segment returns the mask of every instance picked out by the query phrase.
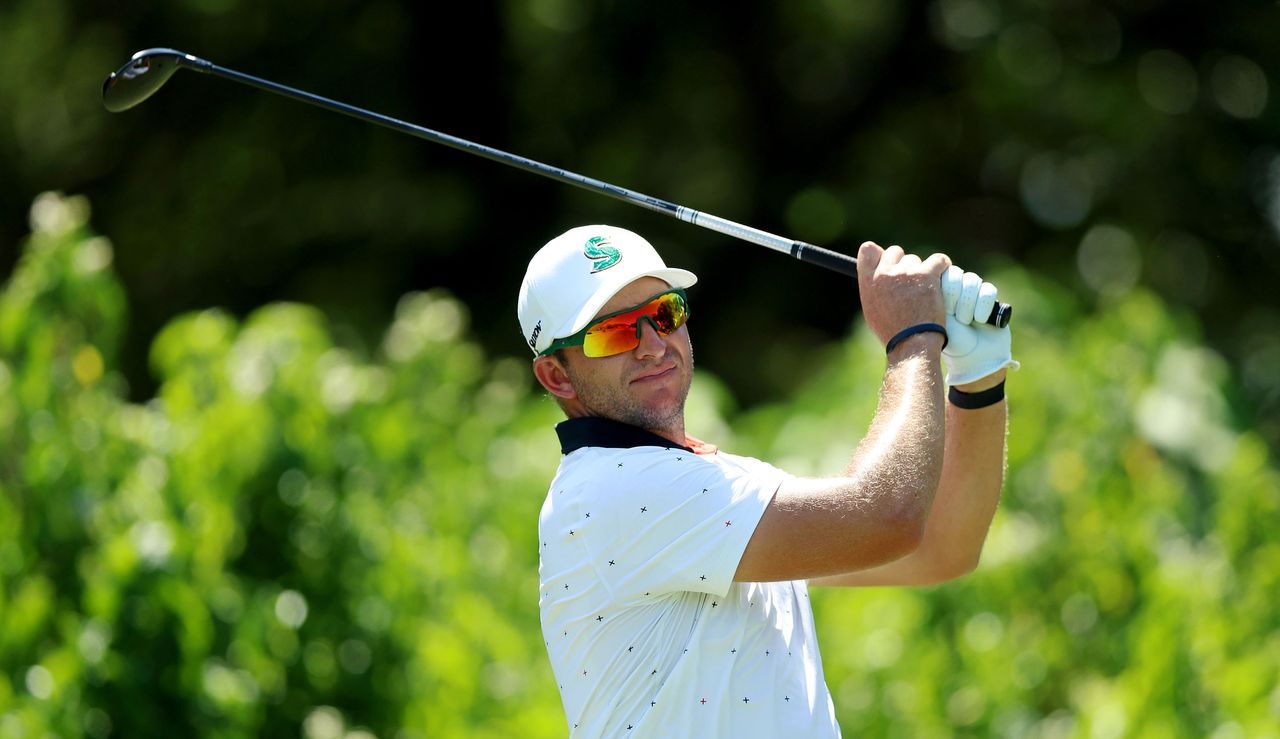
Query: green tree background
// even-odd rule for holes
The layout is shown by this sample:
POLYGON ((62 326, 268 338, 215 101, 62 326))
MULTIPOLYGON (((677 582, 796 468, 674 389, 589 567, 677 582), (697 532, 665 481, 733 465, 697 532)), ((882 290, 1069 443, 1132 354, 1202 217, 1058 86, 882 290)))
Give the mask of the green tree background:
POLYGON ((15 0, 0 13, 0 289, 0 736, 506 737, 564 735, 563 715, 538 634, 535 516, 556 461, 555 406, 534 390, 514 322, 514 294, 527 257, 544 239, 577 222, 618 222, 650 234, 670 260, 700 272, 694 333, 701 363, 689 414, 693 433, 805 475, 837 469, 869 419, 883 355, 855 318, 856 294, 838 278, 620 204, 203 77, 179 78, 140 109, 112 117, 98 104, 101 79, 137 49, 161 44, 771 230, 850 251, 863 238, 950 253, 993 278, 1017 308, 1008 487, 979 571, 956 583, 929 589, 816 592, 814 600, 829 682, 848 736, 1280 736, 1280 470, 1280 304, 1275 296, 1280 182, 1270 71, 1278 67, 1274 4, 1025 3, 990 0, 702 5, 659 14, 652 6, 548 0, 440 9, 385 2, 302 8, 219 0, 113 8, 61 0, 15 0))

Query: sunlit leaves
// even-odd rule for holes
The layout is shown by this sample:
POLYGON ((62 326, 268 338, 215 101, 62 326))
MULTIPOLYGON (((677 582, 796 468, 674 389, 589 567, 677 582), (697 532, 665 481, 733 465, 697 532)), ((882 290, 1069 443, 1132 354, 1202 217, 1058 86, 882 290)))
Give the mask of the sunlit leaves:
MULTIPOLYGON (((556 405, 534 390, 526 358, 490 358, 468 339, 468 310, 442 290, 405 296, 374 357, 337 344, 322 313, 302 304, 272 304, 241 320, 214 308, 174 318, 150 349, 160 389, 148 403, 127 403, 114 373, 123 306, 103 241, 87 231, 84 201, 42 197, 21 266, 0 294, 0 665, 0 735, 117 736, 495 737, 564 735, 564 717, 543 648, 537 612, 537 510, 557 460, 556 405)), ((1280 622, 1274 600, 1280 589, 1280 475, 1264 444, 1233 412, 1233 377, 1219 356, 1201 346, 1190 322, 1141 289, 1103 290, 1099 310, 1088 313, 1055 282, 1012 270, 988 274, 1018 307, 1013 348, 1024 368, 1011 376, 1008 487, 977 573, 936 588, 813 592, 826 676, 847 736, 1268 735, 1280 715, 1280 622)), ((734 451, 754 454, 801 475, 839 470, 871 415, 884 362, 883 348, 861 327, 826 351, 785 401, 743 410, 704 367, 689 403, 690 432, 734 451)), ((1085 239, 1096 258, 1121 236, 1105 230, 1085 239)), ((1102 270, 1098 286, 1114 285, 1117 273, 1102 270)), ((806 218, 830 210, 815 200, 806 218)))

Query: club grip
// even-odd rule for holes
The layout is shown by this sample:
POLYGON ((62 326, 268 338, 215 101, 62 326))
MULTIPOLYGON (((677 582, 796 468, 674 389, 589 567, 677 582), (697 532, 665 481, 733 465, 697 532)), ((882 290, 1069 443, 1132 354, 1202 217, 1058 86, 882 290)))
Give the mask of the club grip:
MULTIPOLYGON (((857 278, 857 263, 856 258, 805 242, 793 241, 791 251, 792 256, 803 261, 852 277, 857 278)), ((997 301, 984 323, 1000 328, 1007 326, 1012 316, 1012 305, 997 301)))

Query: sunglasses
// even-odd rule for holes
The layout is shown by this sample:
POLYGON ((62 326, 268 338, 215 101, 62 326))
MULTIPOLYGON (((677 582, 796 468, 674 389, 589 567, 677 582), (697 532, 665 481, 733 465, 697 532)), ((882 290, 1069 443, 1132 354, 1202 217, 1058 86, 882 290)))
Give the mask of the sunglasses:
POLYGON ((647 320, 660 336, 670 335, 686 323, 689 316, 688 299, 683 289, 677 288, 656 295, 641 305, 603 316, 595 320, 579 332, 567 337, 554 340, 540 355, 548 355, 560 349, 581 345, 586 356, 595 358, 612 356, 635 349, 640 344, 640 321, 647 320))

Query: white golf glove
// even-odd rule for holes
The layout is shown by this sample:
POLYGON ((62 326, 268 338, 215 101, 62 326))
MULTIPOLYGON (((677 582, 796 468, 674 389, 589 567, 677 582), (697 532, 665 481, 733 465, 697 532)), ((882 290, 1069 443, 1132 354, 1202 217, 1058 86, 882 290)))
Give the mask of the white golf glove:
POLYGON ((946 316, 947 346, 942 352, 947 370, 946 383, 953 386, 975 381, 1006 367, 1016 369, 1021 365, 1011 357, 1011 333, 1009 327, 999 328, 984 323, 997 301, 997 288, 976 274, 951 266, 942 276, 942 286, 946 316))

